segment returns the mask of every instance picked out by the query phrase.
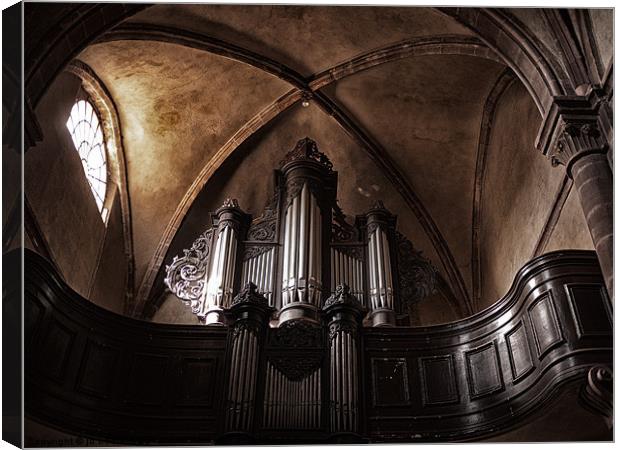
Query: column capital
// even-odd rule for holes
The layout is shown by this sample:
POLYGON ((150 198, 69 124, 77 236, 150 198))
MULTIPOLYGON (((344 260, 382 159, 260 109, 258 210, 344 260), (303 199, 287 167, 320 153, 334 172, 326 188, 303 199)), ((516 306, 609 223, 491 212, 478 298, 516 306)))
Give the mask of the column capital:
POLYGON ((600 96, 598 91, 592 90, 585 96, 559 96, 555 98, 541 126, 536 142, 537 149, 550 159, 552 166, 563 165, 566 169, 568 174, 572 177, 571 170, 573 163, 583 156, 594 153, 606 153, 609 146, 608 141, 604 132, 607 122, 605 103, 607 99, 600 96))

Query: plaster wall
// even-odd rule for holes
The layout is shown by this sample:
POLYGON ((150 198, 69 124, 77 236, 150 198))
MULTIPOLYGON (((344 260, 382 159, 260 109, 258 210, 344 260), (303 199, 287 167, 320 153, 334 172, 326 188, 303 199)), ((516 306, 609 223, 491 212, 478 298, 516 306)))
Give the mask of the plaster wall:
POLYGON ((486 172, 482 189, 480 247, 482 280, 480 304, 477 309, 482 309, 494 303, 506 294, 518 269, 531 259, 564 173, 562 168, 553 169, 548 160, 534 148, 534 142, 541 120, 539 113, 522 84, 514 82, 499 100, 496 111, 487 152, 486 172))
POLYGON ((124 252, 123 229, 119 193, 115 191, 114 201, 110 209, 110 214, 100 259, 94 278, 94 282, 90 299, 95 303, 119 314, 123 314, 124 300, 125 299, 127 270, 126 257, 124 252))
POLYGON ((595 250, 580 203, 579 196, 577 190, 573 185, 548 242, 543 252, 549 252, 564 249, 572 249, 595 250))
POLYGON ((102 306, 115 311, 121 310, 124 302, 124 289, 109 288, 108 283, 93 283, 114 267, 126 266, 122 250, 122 228, 120 214, 113 212, 108 222, 107 232, 83 171, 81 162, 65 124, 81 84, 80 79, 68 73, 60 73, 35 110, 43 132, 43 140, 26 152, 24 164, 25 193, 39 227, 65 280, 76 292, 102 306))
POLYGON ((614 48, 614 16, 613 9, 590 9, 590 14, 593 27, 594 36, 596 40, 599 53, 605 69, 606 71, 613 62, 614 48))

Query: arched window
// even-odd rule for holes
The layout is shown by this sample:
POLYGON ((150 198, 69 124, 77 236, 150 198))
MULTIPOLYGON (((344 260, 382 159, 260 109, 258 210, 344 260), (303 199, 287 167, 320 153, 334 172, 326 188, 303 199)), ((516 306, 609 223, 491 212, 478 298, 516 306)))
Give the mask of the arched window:
POLYGON ((103 220, 106 221, 107 210, 104 206, 107 184, 107 166, 106 145, 97 112, 88 100, 78 100, 74 105, 66 124, 82 163, 83 169, 103 220))

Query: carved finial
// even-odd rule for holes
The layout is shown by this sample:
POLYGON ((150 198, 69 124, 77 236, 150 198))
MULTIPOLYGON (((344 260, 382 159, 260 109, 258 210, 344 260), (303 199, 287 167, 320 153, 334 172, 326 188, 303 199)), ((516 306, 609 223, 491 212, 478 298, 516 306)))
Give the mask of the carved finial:
POLYGON ((361 304, 358 301, 355 296, 350 293, 350 287, 344 283, 337 286, 334 293, 327 299, 324 305, 323 309, 326 309, 336 304, 345 304, 355 306, 359 308, 362 308, 361 304))
POLYGON ((266 298, 262 294, 257 291, 257 286, 252 282, 248 282, 238 294, 234 298, 232 302, 232 306, 243 303, 247 303, 263 305, 267 306, 268 302, 266 298))
POLYGON ((239 204, 237 199, 234 199, 228 198, 223 202, 222 207, 231 208, 239 208, 239 204))
POLYGON ((383 210, 387 210, 386 209, 382 200, 376 200, 373 204, 372 203, 371 210, 379 209, 383 210))
POLYGON ((317 162, 321 164, 331 172, 333 165, 327 156, 323 153, 319 151, 316 142, 308 137, 299 140, 294 148, 286 154, 285 158, 281 162, 281 167, 288 163, 297 160, 304 160, 317 162))

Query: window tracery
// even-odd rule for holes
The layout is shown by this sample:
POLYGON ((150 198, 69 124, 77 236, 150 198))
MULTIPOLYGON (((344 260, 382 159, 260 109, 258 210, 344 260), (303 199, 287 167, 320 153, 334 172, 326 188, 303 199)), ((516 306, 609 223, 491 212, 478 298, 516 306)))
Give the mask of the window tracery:
POLYGON ((72 108, 66 125, 71 135, 75 148, 79 155, 82 163, 83 169, 98 208, 104 221, 108 210, 104 207, 107 185, 107 163, 106 146, 99 118, 97 112, 90 102, 82 99, 77 101, 72 108))

